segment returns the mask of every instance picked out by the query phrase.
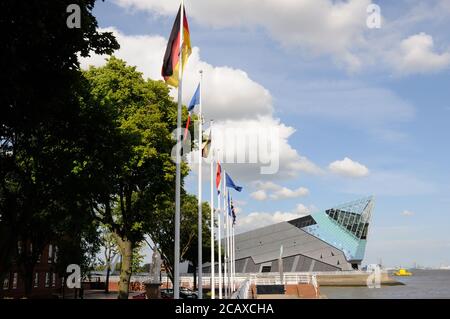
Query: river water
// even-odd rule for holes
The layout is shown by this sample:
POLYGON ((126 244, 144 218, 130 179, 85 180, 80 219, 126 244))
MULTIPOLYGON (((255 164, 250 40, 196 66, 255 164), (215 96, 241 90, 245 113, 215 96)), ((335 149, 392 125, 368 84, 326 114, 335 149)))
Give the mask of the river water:
POLYGON ((330 299, 426 299, 446 299, 450 298, 450 270, 413 270, 410 271, 414 274, 409 277, 393 277, 402 282, 406 285, 394 286, 383 286, 380 288, 356 287, 320 287, 320 293, 330 299))

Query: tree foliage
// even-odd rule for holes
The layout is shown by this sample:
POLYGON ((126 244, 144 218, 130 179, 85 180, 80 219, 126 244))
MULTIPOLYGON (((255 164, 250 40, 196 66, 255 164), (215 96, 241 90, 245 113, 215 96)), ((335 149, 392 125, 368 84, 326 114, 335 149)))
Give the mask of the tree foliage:
POLYGON ((111 33, 98 33, 96 20, 92 13, 95 0, 62 0, 58 1, 22 0, 7 0, 0 3, 0 27, 3 31, 0 58, 2 91, 0 95, 1 114, 0 119, 0 273, 5 272, 14 259, 19 265, 26 280, 27 291, 31 288, 32 270, 40 250, 50 242, 59 243, 71 237, 81 245, 81 240, 89 230, 91 220, 87 208, 89 197, 97 191, 91 181, 94 173, 78 175, 78 167, 89 162, 94 152, 89 142, 94 119, 89 111, 89 92, 79 70, 78 55, 85 56, 91 51, 98 53, 110 53, 119 46, 111 33), (82 23, 81 28, 68 29, 66 23, 66 7, 73 2, 80 6, 82 23), (26 249, 19 255, 16 243, 20 240, 23 244, 33 241, 33 251, 26 249))

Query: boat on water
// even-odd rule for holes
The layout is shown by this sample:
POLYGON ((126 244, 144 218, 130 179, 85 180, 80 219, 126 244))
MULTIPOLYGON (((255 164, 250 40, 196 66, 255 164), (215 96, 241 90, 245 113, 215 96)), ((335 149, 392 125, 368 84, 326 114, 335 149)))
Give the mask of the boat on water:
POLYGON ((395 272, 394 273, 395 276, 410 276, 413 274, 406 269, 402 268, 401 268, 399 269, 395 272))

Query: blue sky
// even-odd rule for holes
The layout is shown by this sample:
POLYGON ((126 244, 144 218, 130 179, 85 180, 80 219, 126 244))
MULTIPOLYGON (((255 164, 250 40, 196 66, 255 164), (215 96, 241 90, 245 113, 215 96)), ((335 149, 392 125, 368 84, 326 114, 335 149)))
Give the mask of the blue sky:
MULTIPOLYGON (((255 1, 199 1, 186 1, 192 45, 197 47, 186 68, 200 66, 221 84, 210 90, 204 101, 205 114, 220 120, 251 121, 253 112, 256 120, 276 126, 291 128, 283 139, 283 148, 290 156, 282 154, 280 166, 287 172, 293 167, 291 177, 281 172, 269 178, 246 174, 246 169, 232 164, 225 165, 235 180, 244 185, 244 193, 235 195, 243 230, 329 207, 368 195, 376 196, 376 204, 365 262, 377 262, 381 257, 384 264, 409 266, 414 262, 427 266, 450 264, 450 188, 449 151, 450 125, 450 38, 447 31, 450 26, 450 1, 376 1, 381 9, 382 20, 381 29, 368 29, 366 23, 368 0, 269 1, 257 6, 255 1), (244 87, 243 92, 226 91, 231 83, 244 87), (309 192, 296 192, 301 186, 309 192), (269 197, 279 190, 280 196, 269 197)), ((101 28, 114 28, 122 47, 117 55, 135 65, 147 76, 158 79, 164 41, 168 37, 177 9, 177 0, 111 0, 97 3, 94 12, 101 28)), ((187 181, 187 188, 196 193, 196 175, 193 171, 187 181)), ((185 99, 189 99, 196 82, 194 75, 186 86, 185 99)), ((81 64, 102 64, 98 58, 93 57, 81 64)), ((204 191, 204 198, 209 198, 209 191, 204 191)))

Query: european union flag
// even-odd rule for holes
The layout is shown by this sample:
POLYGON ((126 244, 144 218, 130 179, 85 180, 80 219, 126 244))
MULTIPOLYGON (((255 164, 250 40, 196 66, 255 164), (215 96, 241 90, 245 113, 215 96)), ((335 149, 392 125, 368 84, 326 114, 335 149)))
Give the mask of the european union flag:
POLYGON ((189 104, 188 109, 189 112, 193 110, 193 109, 196 105, 200 104, 200 84, 198 84, 197 88, 194 95, 193 96, 189 104))
POLYGON ((235 185, 235 184, 231 178, 228 174, 227 172, 226 174, 226 186, 229 187, 234 188, 236 191, 241 192, 242 188, 243 187, 239 186, 235 185))

